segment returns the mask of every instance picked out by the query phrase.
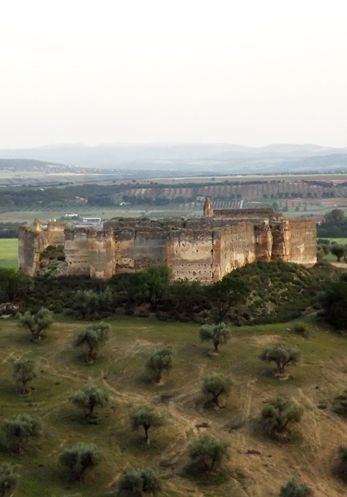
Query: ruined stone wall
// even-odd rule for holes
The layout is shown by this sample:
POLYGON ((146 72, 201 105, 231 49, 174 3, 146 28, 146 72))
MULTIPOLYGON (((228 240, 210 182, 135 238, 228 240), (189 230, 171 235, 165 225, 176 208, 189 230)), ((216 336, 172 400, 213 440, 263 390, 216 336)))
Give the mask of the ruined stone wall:
POLYGON ((111 278, 115 272, 115 243, 112 232, 96 232, 90 231, 87 235, 88 262, 89 266, 89 273, 91 278, 107 279, 111 278))
POLYGON ((232 271, 247 264, 254 262, 256 259, 256 251, 254 225, 251 223, 245 223, 241 222, 222 229, 220 237, 220 279, 232 271))
POLYGON ((254 226, 255 242, 255 256, 257 261, 266 262, 270 261, 272 256, 273 244, 273 235, 271 229, 271 227, 268 222, 264 222, 260 224, 254 226))
POLYGON ((116 230, 114 234, 115 244, 115 274, 124 273, 142 270, 150 266, 161 266, 166 264, 166 249, 168 234, 166 230, 156 229, 145 229, 134 228, 132 229, 126 229, 116 230))
POLYGON ((170 268, 172 279, 186 279, 190 281, 199 281, 206 283, 213 281, 213 271, 214 239, 212 231, 201 231, 183 230, 179 232, 171 234, 171 238, 167 246, 167 263, 170 268))
POLYGON ((69 275, 84 275, 89 276, 90 272, 88 246, 88 230, 82 229, 65 229, 65 244, 64 249, 67 266, 67 271, 69 275))
POLYGON ((18 238, 18 264, 19 270, 31 276, 35 275, 39 271, 40 267, 41 253, 49 246, 64 246, 65 239, 64 230, 65 226, 63 223, 55 222, 50 222, 46 229, 42 229, 39 221, 35 220, 33 224, 29 226, 24 226, 19 229, 18 238))
POLYGON ((314 264, 316 260, 316 226, 314 221, 299 219, 273 219, 260 222, 224 219, 216 220, 208 217, 187 220, 175 219, 160 221, 152 221, 147 219, 113 220, 106 224, 109 228, 99 231, 88 228, 65 228, 64 223, 49 223, 45 231, 36 220, 32 226, 21 228, 19 235, 19 268, 27 274, 33 275, 39 271, 41 253, 50 245, 64 245, 67 268, 67 273, 71 275, 82 275, 106 279, 115 274, 139 271, 152 266, 167 265, 171 270, 173 279, 197 280, 206 283, 218 281, 233 270, 255 261, 280 260, 302 264, 314 264))
POLYGON ((287 220, 283 220, 271 224, 271 230, 273 239, 272 252, 271 260, 280 260, 288 262, 290 260, 291 248, 291 237, 289 221, 287 220))
POLYGON ((213 214, 214 218, 218 219, 222 218, 227 219, 259 219, 259 220, 263 219, 272 218, 275 214, 273 208, 256 208, 254 209, 250 208, 248 209, 214 209, 213 214))
POLYGON ((290 250, 289 261, 300 264, 315 264, 317 260, 316 250, 317 252, 316 243, 317 230, 315 221, 307 219, 292 219, 288 221, 290 236, 290 250))

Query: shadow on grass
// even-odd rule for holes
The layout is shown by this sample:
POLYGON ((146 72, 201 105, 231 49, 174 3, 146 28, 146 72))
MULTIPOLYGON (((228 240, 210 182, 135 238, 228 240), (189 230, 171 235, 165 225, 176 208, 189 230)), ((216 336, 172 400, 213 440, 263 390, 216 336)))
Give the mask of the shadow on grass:
POLYGON ((216 486, 221 485, 225 483, 229 480, 230 476, 226 469, 222 467, 218 470, 211 472, 207 472, 199 463, 192 462, 185 466, 182 472, 182 476, 194 481, 197 485, 205 487, 216 486))
POLYGON ((261 442, 269 443, 277 446, 290 445, 301 445, 304 439, 302 433, 297 429, 293 428, 285 434, 283 436, 270 432, 266 430, 262 421, 259 417, 255 419, 249 420, 250 431, 253 437, 257 439, 261 442))

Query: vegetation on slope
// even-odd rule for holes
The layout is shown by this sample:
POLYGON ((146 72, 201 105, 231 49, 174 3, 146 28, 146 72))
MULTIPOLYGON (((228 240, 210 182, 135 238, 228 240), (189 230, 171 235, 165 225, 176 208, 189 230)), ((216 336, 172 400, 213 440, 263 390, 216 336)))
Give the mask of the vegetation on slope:
POLYGON ((18 479, 15 497, 59 496, 108 497, 123 495, 131 481, 146 495, 152 495, 144 490, 151 480, 160 497, 173 497, 226 495, 255 497, 289 495, 285 489, 311 487, 316 497, 340 497, 346 489, 342 476, 337 478, 333 471, 340 458, 339 446, 347 446, 346 420, 334 411, 334 399, 345 387, 347 341, 338 334, 330 334, 307 323, 311 338, 306 339, 293 332, 294 324, 231 328, 231 339, 214 355, 208 345, 200 342, 198 325, 169 323, 131 318, 109 321, 110 329, 107 345, 93 364, 86 364, 73 343, 86 324, 72 321, 55 322, 40 345, 33 344, 18 321, 10 320, 0 322, 0 426, 8 419, 30 428, 30 443, 5 443, 1 437, 0 463, 11 463, 20 477, 4 476, 13 482, 18 479), (262 349, 279 343, 301 351, 301 361, 293 367, 289 365, 287 381, 276 378, 272 367, 258 359, 262 349), (159 385, 146 379, 143 373, 146 362, 153 352, 170 347, 173 352, 172 368, 159 385), (21 358, 32 359, 36 365, 37 375, 28 394, 18 396, 17 383, 13 377, 13 361, 21 358), (213 403, 206 403, 206 395, 200 388, 212 373, 233 379, 232 389, 224 394, 220 407, 213 403), (276 424, 276 440, 272 440, 261 425, 263 408, 273 404, 269 409, 276 424), (84 416, 79 407, 89 409, 89 401, 96 393, 103 395, 96 416, 84 416), (288 413, 296 422, 291 427, 291 438, 282 435, 288 413), (272 401, 282 397, 290 401, 281 412, 272 401), (145 436, 145 427, 152 422, 150 444, 145 436), (291 410, 304 409, 302 418, 291 410), (39 434, 34 422, 41 419, 39 434), (304 483, 287 484, 293 480, 304 483), (74 401, 78 392, 78 406, 74 401), (86 384, 95 386, 86 390, 86 384))

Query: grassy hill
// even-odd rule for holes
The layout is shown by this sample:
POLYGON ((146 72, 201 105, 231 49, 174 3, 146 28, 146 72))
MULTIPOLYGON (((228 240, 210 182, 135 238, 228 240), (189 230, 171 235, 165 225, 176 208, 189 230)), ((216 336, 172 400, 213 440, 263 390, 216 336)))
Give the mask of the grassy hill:
POLYGON ((124 469, 148 466, 158 467, 163 475, 163 497, 265 497, 278 497, 280 486, 293 477, 300 477, 312 486, 316 497, 341 497, 347 488, 333 476, 332 470, 338 447, 347 443, 347 422, 332 411, 331 402, 335 396, 346 388, 347 362, 347 342, 345 338, 309 323, 310 336, 306 339, 292 332, 293 324, 269 325, 232 328, 232 339, 222 349, 219 357, 208 354, 211 346, 199 343, 198 325, 169 323, 131 318, 109 321, 112 327, 110 340, 98 362, 87 366, 72 346, 73 339, 85 323, 70 321, 58 321, 48 332, 48 338, 40 345, 32 344, 26 331, 15 321, 0 321, 0 421, 15 413, 27 413, 42 420, 43 435, 26 454, 17 457, 0 450, 0 460, 16 463, 21 476, 19 486, 15 492, 15 497, 73 497, 104 497, 113 495, 116 482, 124 469), (272 442, 259 432, 257 421, 264 402, 278 395, 290 396, 306 409, 294 441, 286 443, 272 442), (188 477, 185 471, 187 460, 187 447, 192 440, 205 432, 218 436, 229 444, 229 458, 221 474, 210 479, 188 477), (77 441, 95 442, 102 453, 102 463, 85 483, 70 483, 58 469, 57 460, 61 449, 77 441), (107 390, 111 397, 110 406, 100 413, 99 425, 91 425, 82 421, 78 410, 68 398, 84 384, 91 381, 107 390), (263 347, 280 341, 298 347, 302 352, 302 361, 290 370, 289 380, 282 381, 273 377, 273 367, 263 363, 258 357, 263 347), (138 433, 131 431, 128 416, 132 408, 150 403, 163 413, 167 425, 152 431, 152 445, 147 447, 138 433), (223 410, 207 407, 201 393, 201 381, 210 372, 222 372, 233 379, 234 386, 223 410), (174 353, 174 367, 159 387, 147 382, 144 375, 144 364, 150 352, 163 345, 172 346, 174 353), (29 396, 21 397, 16 394, 12 378, 13 361, 21 357, 32 357, 38 365, 39 376, 33 383, 33 390, 29 396))

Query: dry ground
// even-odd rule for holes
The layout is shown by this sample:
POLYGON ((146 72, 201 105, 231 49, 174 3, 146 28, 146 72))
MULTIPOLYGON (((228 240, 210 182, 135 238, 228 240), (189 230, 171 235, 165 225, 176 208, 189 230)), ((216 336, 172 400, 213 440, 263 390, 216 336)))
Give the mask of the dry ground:
POLYGON ((85 365, 72 346, 73 337, 86 323, 66 321, 57 322, 49 331, 49 335, 42 345, 32 345, 27 333, 13 321, 0 321, 0 420, 14 413, 28 413, 41 419, 43 427, 43 436, 28 453, 22 456, 12 456, 1 450, 0 459, 17 463, 21 479, 15 497, 103 497, 112 495, 118 478, 124 469, 147 466, 159 467, 163 475, 163 497, 278 497, 280 486, 293 477, 300 477, 314 488, 316 497, 337 497, 345 494, 347 487, 335 478, 332 472, 338 446, 347 443, 347 421, 332 413, 331 400, 347 386, 347 339, 311 325, 311 338, 305 339, 289 331, 291 324, 237 328, 232 329, 232 338, 218 357, 208 354, 209 346, 198 342, 198 326, 128 318, 110 322, 112 329, 111 337, 99 361, 91 366, 85 365), (264 401, 280 394, 290 396, 305 407, 305 413, 294 441, 282 445, 263 437, 256 424, 264 401), (230 457, 223 472, 209 481, 205 479, 196 480, 187 476, 184 469, 187 462, 186 448, 194 438, 206 431, 228 441, 230 457), (62 448, 76 441, 95 442, 102 453, 102 463, 86 483, 71 483, 60 472, 56 461, 62 448), (78 411, 69 401, 69 396, 82 385, 91 381, 107 389, 111 397, 111 404, 100 416, 99 425, 89 425, 82 422, 78 411), (288 381, 280 381, 272 376, 272 368, 257 359, 263 346, 280 341, 295 345, 302 350, 302 361, 290 370, 288 381), (128 416, 133 407, 147 403, 155 405, 164 415, 167 425, 152 432, 152 444, 149 448, 144 445, 140 435, 130 430, 128 416), (203 376, 216 370, 233 378, 234 385, 224 408, 217 410, 206 406, 200 391, 203 376), (163 344, 172 346, 174 353, 174 367, 161 386, 155 386, 147 382, 144 373, 144 363, 152 351, 163 344), (23 356, 34 357, 38 366, 39 376, 33 383, 34 389, 28 397, 17 397, 11 376, 13 360, 23 356))

